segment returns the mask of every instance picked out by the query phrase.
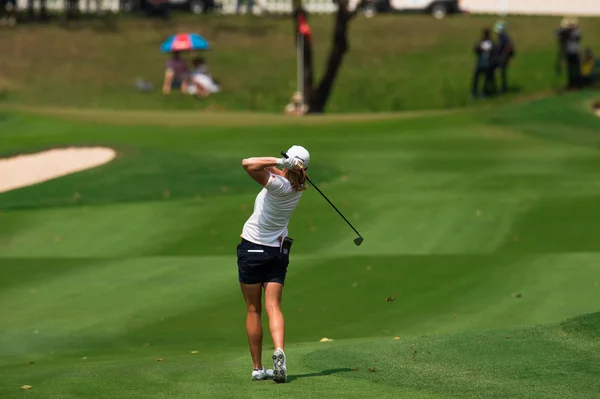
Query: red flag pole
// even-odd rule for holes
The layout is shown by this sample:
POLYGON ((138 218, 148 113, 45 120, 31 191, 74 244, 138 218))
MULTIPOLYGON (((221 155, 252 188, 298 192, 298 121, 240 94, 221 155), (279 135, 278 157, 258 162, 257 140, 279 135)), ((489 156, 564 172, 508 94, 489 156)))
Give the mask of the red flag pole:
POLYGON ((302 16, 303 16, 300 12, 297 16, 298 21, 297 22, 297 28, 298 28, 296 33, 297 37, 297 92, 302 93, 302 101, 301 105, 305 104, 304 103, 303 76, 303 42, 304 38, 300 28, 302 23, 302 16))
POLYGON ((304 35, 301 35, 299 43, 300 52, 299 53, 299 59, 300 81, 299 79, 300 86, 300 90, 299 90, 302 95, 302 97, 301 106, 304 107, 305 101, 305 93, 306 95, 304 88, 304 64, 303 60, 304 56, 304 39, 305 41, 304 35))

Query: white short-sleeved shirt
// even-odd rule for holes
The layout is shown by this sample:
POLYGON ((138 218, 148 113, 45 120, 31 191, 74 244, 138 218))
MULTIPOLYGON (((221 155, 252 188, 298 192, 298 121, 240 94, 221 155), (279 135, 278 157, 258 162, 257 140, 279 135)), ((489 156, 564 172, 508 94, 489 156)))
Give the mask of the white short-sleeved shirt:
POLYGON ((243 227, 242 238, 254 243, 268 246, 279 247, 281 242, 280 239, 288 235, 287 225, 301 197, 302 193, 293 190, 289 181, 283 176, 270 173, 269 179, 264 188, 260 191, 255 200, 254 211, 243 227))

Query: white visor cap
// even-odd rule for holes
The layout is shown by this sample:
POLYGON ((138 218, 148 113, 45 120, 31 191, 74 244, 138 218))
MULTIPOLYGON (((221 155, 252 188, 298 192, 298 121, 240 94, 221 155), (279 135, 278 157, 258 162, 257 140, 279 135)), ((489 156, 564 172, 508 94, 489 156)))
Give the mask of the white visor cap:
POLYGON ((287 152, 288 157, 291 159, 298 158, 302 163, 304 169, 307 169, 310 161, 310 154, 303 146, 293 145, 287 152))

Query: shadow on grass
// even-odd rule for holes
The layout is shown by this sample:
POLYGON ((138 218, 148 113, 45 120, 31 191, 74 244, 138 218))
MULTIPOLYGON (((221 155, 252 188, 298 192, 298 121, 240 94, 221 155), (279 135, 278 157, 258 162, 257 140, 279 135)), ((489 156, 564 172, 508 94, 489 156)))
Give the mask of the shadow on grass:
POLYGON ((287 381, 288 382, 292 382, 298 379, 314 377, 326 376, 343 372, 347 372, 354 371, 350 368, 339 368, 337 369, 330 369, 319 372, 311 373, 307 374, 293 375, 289 375, 287 381))

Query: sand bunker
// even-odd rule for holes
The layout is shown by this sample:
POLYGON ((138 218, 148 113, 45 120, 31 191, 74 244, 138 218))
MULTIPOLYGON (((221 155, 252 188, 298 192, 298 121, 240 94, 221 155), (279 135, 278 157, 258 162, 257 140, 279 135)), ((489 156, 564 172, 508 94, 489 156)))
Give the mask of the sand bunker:
POLYGON ((8 158, 0 159, 0 193, 44 182, 52 179, 100 166, 109 162, 116 157, 116 153, 113 149, 100 147, 85 148, 77 147, 54 149, 32 154, 26 154, 8 158))

